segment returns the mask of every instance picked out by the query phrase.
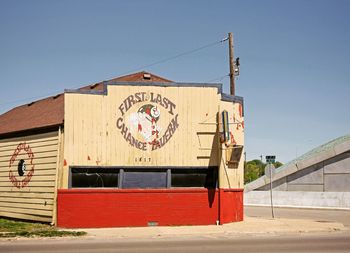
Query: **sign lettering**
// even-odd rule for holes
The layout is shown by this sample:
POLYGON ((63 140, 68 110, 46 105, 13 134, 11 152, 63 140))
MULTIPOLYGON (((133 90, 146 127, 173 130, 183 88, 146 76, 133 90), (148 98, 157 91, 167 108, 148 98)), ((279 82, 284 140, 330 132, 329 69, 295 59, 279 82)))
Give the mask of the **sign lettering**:
POLYGON ((120 116, 116 121, 116 125, 126 142, 133 147, 146 152, 148 150, 153 151, 163 147, 173 136, 179 126, 178 119, 178 114, 175 113, 176 105, 171 100, 165 97, 160 94, 143 92, 138 92, 128 96, 118 107, 118 109, 120 116), (163 132, 160 122, 162 112, 168 112, 172 118, 163 132), (125 114, 130 111, 128 116, 125 114))

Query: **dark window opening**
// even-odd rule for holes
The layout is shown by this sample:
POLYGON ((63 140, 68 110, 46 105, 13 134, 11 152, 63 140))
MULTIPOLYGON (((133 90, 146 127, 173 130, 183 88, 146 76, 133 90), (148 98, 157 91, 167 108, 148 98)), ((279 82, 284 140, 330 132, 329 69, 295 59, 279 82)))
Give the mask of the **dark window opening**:
POLYGON ((136 170, 130 169, 124 171, 122 183, 122 188, 166 188, 167 186, 167 170, 163 170, 145 169, 142 170, 138 169, 136 170))
POLYGON ((136 168, 114 167, 72 167, 70 171, 70 179, 69 184, 70 188, 115 188, 134 189, 182 187, 213 188, 217 188, 217 175, 218 171, 217 167, 202 168, 204 167, 174 168, 165 167, 161 168, 136 168))
POLYGON ((217 176, 217 169, 211 168, 207 168, 209 169, 173 169, 171 173, 171 187, 199 187, 212 188, 216 188, 217 176))
POLYGON ((71 187, 76 188, 117 188, 119 181, 119 169, 91 168, 71 168, 71 187))

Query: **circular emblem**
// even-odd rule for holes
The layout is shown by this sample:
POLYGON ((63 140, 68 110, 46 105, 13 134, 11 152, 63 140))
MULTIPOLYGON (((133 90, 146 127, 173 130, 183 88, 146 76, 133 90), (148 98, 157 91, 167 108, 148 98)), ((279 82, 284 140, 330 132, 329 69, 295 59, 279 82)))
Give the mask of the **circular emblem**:
POLYGON ((33 163, 34 155, 29 145, 25 143, 20 143, 15 150, 9 162, 9 178, 12 184, 19 189, 24 187, 27 186, 31 179, 34 173, 34 165, 33 163), (17 164, 17 171, 13 172, 13 166, 17 160, 18 155, 23 154, 25 154, 23 155, 27 157, 24 159, 20 159, 17 164), (30 167, 30 171, 27 171, 27 169, 26 160, 28 163, 28 167, 30 167))
POLYGON ((144 151, 148 150, 152 151, 163 147, 172 137, 179 126, 178 121, 178 114, 175 113, 176 105, 168 98, 152 92, 140 92, 129 95, 118 108, 121 114, 116 123, 117 127, 126 141, 132 146, 144 151), (164 122, 163 113, 168 113, 170 116, 170 122, 164 122))

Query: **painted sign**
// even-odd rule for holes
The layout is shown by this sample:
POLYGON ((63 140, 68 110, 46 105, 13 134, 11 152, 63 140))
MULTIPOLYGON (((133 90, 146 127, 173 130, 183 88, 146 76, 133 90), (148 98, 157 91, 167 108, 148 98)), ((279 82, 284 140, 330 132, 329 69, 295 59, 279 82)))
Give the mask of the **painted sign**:
POLYGON ((222 110, 222 116, 221 114, 222 120, 222 141, 224 142, 228 142, 230 139, 230 133, 229 124, 228 111, 224 110, 223 112, 222 110))
POLYGON ((178 119, 178 114, 175 113, 176 105, 171 100, 166 97, 164 97, 160 94, 143 92, 139 92, 130 95, 119 105, 118 109, 121 115, 116 121, 116 125, 126 142, 127 142, 132 146, 138 149, 145 151, 149 150, 153 151, 163 147, 163 146, 167 144, 174 134, 179 126, 178 119), (165 129, 162 119, 162 113, 167 113, 171 115, 171 120, 165 124, 165 129))
POLYGON ((27 186, 31 179, 34 173, 34 165, 33 163, 34 155, 29 145, 25 143, 19 143, 13 154, 10 159, 9 164, 9 178, 13 185, 19 189, 24 187, 27 186), (26 159, 17 159, 18 155, 19 155, 23 153, 25 157, 26 155, 26 159), (27 167, 26 160, 30 162, 28 163, 29 171, 27 167), (16 164, 17 164, 17 168, 15 169, 16 164))

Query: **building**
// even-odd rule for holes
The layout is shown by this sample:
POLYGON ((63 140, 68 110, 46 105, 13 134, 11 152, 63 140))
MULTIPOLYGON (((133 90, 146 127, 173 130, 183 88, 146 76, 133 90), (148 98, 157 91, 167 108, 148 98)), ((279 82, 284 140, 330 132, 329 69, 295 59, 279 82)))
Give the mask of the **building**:
MULTIPOLYGON (((318 147, 308 152, 294 160, 276 169, 274 173, 272 186, 273 188, 273 201, 275 205, 282 206, 311 207, 336 208, 350 209, 350 135, 346 135, 333 140, 318 147)), ((269 177, 263 176, 245 186, 245 204, 250 205, 270 205, 270 181, 269 177)))
POLYGON ((194 83, 177 83, 147 72, 141 72, 98 83, 75 90, 67 90, 61 94, 17 107, 0 116, 0 216, 47 222, 63 227, 103 227, 126 226, 190 225, 225 223, 243 220, 243 165, 244 123, 243 98, 222 93, 222 84, 194 83))

